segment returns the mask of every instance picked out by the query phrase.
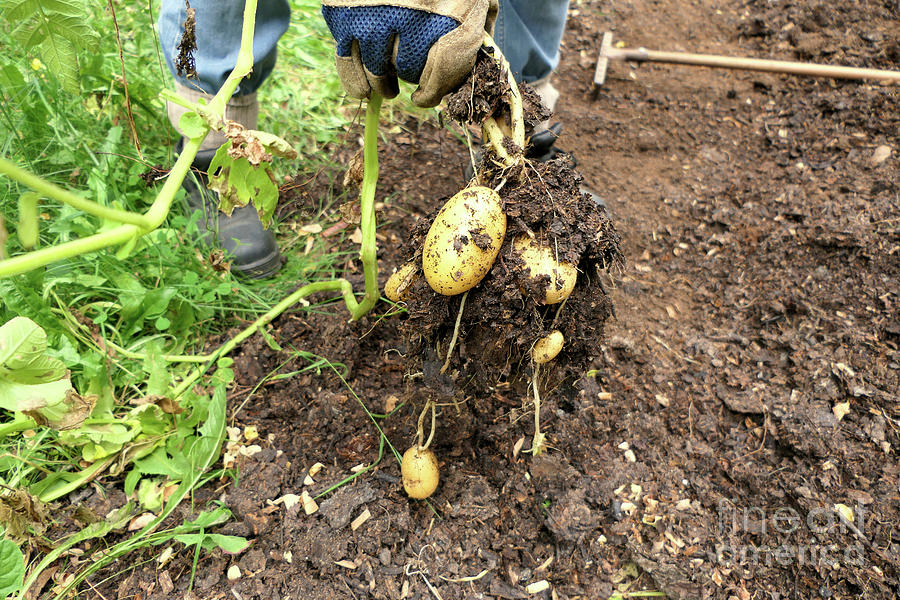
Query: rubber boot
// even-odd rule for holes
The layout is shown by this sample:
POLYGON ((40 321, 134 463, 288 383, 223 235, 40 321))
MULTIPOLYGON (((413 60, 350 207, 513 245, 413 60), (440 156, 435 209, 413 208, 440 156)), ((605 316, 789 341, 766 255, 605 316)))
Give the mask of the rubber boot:
MULTIPOLYGON (((256 279, 269 278, 281 268, 281 256, 272 232, 263 227, 256 209, 252 204, 235 208, 230 217, 219 210, 217 193, 208 188, 208 169, 217 149, 200 150, 192 163, 192 172, 188 174, 183 183, 189 208, 202 214, 198 223, 204 243, 216 245, 225 251, 231 260, 231 272, 256 279)), ((180 151, 182 145, 180 141, 175 151, 180 151)))
MULTIPOLYGON (((185 178, 183 186, 187 192, 187 201, 191 210, 202 212, 202 217, 199 224, 204 242, 211 245, 215 244, 227 252, 232 261, 231 272, 260 280, 274 275, 281 268, 281 256, 272 232, 263 228, 256 209, 250 204, 233 210, 231 217, 218 210, 218 198, 215 192, 208 189, 208 169, 217 150, 227 140, 220 131, 211 131, 203 142, 192 164, 192 172, 185 178)), ((250 129, 256 129, 259 111, 256 94, 232 97, 226 107, 225 118, 239 123, 250 129)), ((212 96, 176 83, 177 94, 193 103, 202 98, 208 102, 212 96)), ((173 126, 180 131, 179 120, 187 109, 178 104, 169 102, 167 108, 169 119, 173 126)), ((176 146, 176 153, 180 153, 184 141, 183 137, 176 146)))

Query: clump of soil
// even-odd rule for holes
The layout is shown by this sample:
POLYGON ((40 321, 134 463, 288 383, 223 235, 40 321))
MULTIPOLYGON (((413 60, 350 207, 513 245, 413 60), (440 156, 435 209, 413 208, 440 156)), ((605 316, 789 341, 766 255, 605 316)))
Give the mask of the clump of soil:
MULTIPOLYGON (((566 154, 545 162, 526 162, 507 169, 487 146, 473 181, 498 190, 507 219, 507 233, 496 262, 482 282, 467 294, 459 327, 459 349, 450 360, 468 386, 481 391, 497 383, 499 378, 528 381, 516 375, 530 375, 529 350, 536 340, 557 328, 566 339, 563 351, 555 362, 559 376, 584 368, 590 350, 602 340, 604 322, 613 314, 613 307, 602 285, 603 272, 621 263, 618 235, 605 208, 580 189, 582 180, 566 154), (579 272, 575 290, 563 304, 546 305, 542 301, 551 278, 531 278, 527 267, 512 250, 513 240, 522 234, 537 239, 554 250, 558 261, 576 265, 579 272)), ((407 304, 409 313, 401 329, 410 343, 412 363, 438 361, 447 355, 463 297, 437 295, 421 276, 409 290, 407 304)), ((489 118, 508 114, 509 83, 495 60, 483 52, 470 79, 448 100, 448 113, 465 126, 479 125, 489 118)), ((403 252, 406 259, 420 262, 423 242, 441 204, 413 226, 403 252)), ((525 120, 530 130, 549 116, 534 91, 523 85, 525 120)), ((431 380, 431 392, 448 392, 454 388, 448 380, 431 380)))
MULTIPOLYGON (((510 84, 499 62, 483 47, 479 52, 473 72, 457 91, 446 99, 446 114, 459 123, 480 125, 491 116, 504 118, 508 117, 506 98, 510 90, 510 84)), ((529 85, 521 85, 519 89, 523 99, 526 127, 533 129, 540 123, 550 118, 551 113, 542 103, 537 93, 529 85)))

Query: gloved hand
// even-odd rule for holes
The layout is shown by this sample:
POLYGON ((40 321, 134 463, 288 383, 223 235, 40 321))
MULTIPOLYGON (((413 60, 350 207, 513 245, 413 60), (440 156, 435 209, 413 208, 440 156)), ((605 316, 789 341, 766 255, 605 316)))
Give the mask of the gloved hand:
POLYGON ((394 98, 399 92, 397 77, 420 86, 410 97, 417 106, 428 107, 436 106, 445 95, 461 83, 472 69, 484 31, 492 32, 498 9, 498 0, 323 0, 322 13, 337 43, 336 56, 337 70, 346 92, 352 97, 365 98, 373 91, 387 98, 394 98))

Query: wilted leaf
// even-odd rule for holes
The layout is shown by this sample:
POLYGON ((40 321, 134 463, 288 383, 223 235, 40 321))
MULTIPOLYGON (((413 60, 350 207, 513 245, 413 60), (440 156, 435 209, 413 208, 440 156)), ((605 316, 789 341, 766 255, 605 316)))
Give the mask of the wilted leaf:
POLYGON ((271 162, 273 155, 284 158, 293 159, 297 157, 297 153, 290 144, 280 137, 270 133, 262 131, 246 129, 241 125, 233 121, 226 121, 224 133, 232 141, 229 153, 233 158, 246 157, 253 165, 258 165, 264 162, 271 162))
POLYGON ((252 203, 257 210, 264 227, 268 226, 273 215, 278 197, 278 190, 274 177, 267 163, 255 166, 246 158, 234 158, 230 155, 231 141, 228 141, 218 150, 209 168, 209 189, 219 192, 219 209, 226 214, 231 215, 234 209, 252 203))
POLYGON ((166 396, 158 395, 150 395, 140 398, 132 399, 131 403, 137 406, 141 406, 151 404, 158 406, 164 413, 171 414, 181 414, 184 410, 176 401, 166 396))
POLYGON ((15 542, 20 542, 26 539, 29 526, 36 535, 40 535, 46 530, 45 523, 50 519, 45 505, 36 498, 23 489, 17 489, 0 497, 0 522, 5 528, 7 537, 15 542))
POLYGON ((95 396, 82 397, 73 390, 64 363, 45 354, 47 347, 46 333, 35 323, 24 317, 16 317, 0 327, 0 408, 24 413, 40 424, 63 430, 78 427, 90 415, 96 400, 95 396))
MULTIPOLYGON (((67 377, 64 382, 69 387, 62 401, 36 410, 21 410, 40 425, 48 426, 60 431, 71 430, 80 427, 92 412, 97 399, 96 395, 81 396, 71 387, 67 377)), ((33 389, 38 386, 28 386, 33 389)))

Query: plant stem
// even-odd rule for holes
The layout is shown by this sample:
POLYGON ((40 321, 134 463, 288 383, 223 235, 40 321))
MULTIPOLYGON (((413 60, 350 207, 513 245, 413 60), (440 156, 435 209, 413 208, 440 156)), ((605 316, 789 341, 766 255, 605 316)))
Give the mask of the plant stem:
POLYGON ((138 213, 107 207, 79 196, 18 167, 10 161, 0 157, 0 174, 6 175, 46 197, 67 204, 85 212, 101 218, 135 226, 142 228, 150 227, 149 222, 146 216, 138 213))
POLYGON ((360 195, 360 206, 362 238, 360 256, 364 266, 365 294, 361 302, 356 301, 351 283, 345 279, 317 282, 303 286, 277 304, 246 328, 207 357, 206 365, 198 369, 179 384, 172 393, 177 398, 193 385, 214 362, 229 353, 242 342, 305 297, 317 292, 340 291, 352 320, 357 320, 369 312, 380 297, 377 281, 377 248, 374 198, 378 175, 377 134, 379 114, 383 98, 373 92, 367 106, 364 137, 364 174, 360 195))
POLYGON ((37 427, 37 423, 33 419, 27 418, 18 418, 10 422, 0 425, 0 440, 6 436, 16 432, 23 431, 37 427))
POLYGON ((513 142, 524 152, 525 144, 525 136, 524 113, 522 97, 517 84, 513 76, 508 62, 499 48, 489 34, 485 33, 482 43, 493 51, 494 57, 500 64, 502 70, 506 73, 510 89, 508 101, 509 101, 513 142))
POLYGON ((377 263, 377 247, 374 199, 379 167, 377 149, 377 137, 379 114, 383 98, 373 91, 367 105, 364 134, 364 172, 360 195, 360 226, 362 234, 360 257, 364 267, 365 285, 365 294, 362 301, 354 308, 349 306, 352 320, 358 320, 372 309, 380 296, 377 281, 378 268, 377 263))
POLYGON ((532 446, 530 450, 533 456, 537 456, 542 452, 545 445, 545 436, 540 430, 540 419, 541 401, 538 386, 538 376, 540 364, 535 362, 532 382, 534 397, 534 420, 535 432, 533 438, 532 446))
POLYGON ((143 231, 134 225, 124 224, 110 230, 55 246, 33 251, 14 257, 0 261, 0 278, 12 276, 36 269, 50 263, 95 251, 107 247, 124 243, 143 231))
POLYGON ((146 214, 151 230, 157 228, 165 221, 175 197, 190 169, 192 163, 206 134, 199 137, 187 140, 178 158, 170 171, 162 188, 146 214))
POLYGON ((317 282, 303 286, 284 299, 238 334, 209 355, 207 364, 195 371, 179 384, 172 392, 174 399, 180 396, 191 386, 220 358, 228 354, 243 341, 276 318, 303 298, 317 292, 340 291, 347 307, 352 310, 359 306, 353 294, 352 284, 344 278, 336 280, 317 282))
POLYGON ((511 154, 504 144, 506 136, 495 118, 491 117, 485 120, 482 126, 483 138, 502 162, 505 168, 510 168, 524 159, 524 152, 526 143, 525 136, 524 111, 522 97, 517 84, 513 76, 508 62, 490 35, 485 32, 482 44, 491 50, 494 58, 499 64, 502 71, 506 73, 509 85, 509 91, 506 98, 509 106, 512 136, 512 141, 516 148, 515 155, 511 154))

